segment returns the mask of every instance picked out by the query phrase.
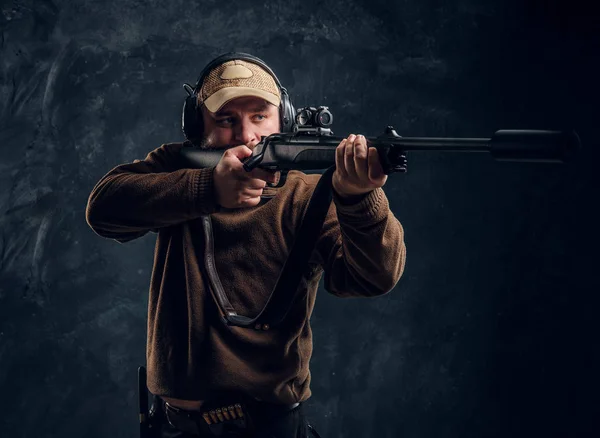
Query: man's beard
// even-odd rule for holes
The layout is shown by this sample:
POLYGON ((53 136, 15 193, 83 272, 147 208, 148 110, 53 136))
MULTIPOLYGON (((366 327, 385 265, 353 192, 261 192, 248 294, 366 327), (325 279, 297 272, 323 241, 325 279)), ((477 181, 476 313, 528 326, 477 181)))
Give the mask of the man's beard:
POLYGON ((199 145, 200 148, 206 150, 227 149, 231 147, 231 145, 226 145, 223 147, 219 147, 215 145, 213 140, 210 135, 203 135, 199 145))
POLYGON ((237 145, 233 144, 217 145, 215 144, 213 139, 210 134, 205 136, 204 133, 198 147, 204 150, 222 150, 224 151, 233 147, 243 145, 241 144, 237 145))

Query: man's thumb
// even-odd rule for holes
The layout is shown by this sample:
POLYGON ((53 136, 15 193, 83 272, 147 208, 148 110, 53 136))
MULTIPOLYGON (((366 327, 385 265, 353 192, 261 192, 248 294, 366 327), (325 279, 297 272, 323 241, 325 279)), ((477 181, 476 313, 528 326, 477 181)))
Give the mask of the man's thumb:
POLYGON ((227 150, 227 154, 228 153, 236 157, 241 161, 243 159, 248 157, 252 155, 252 150, 246 146, 244 145, 240 145, 235 147, 234 147, 227 150))

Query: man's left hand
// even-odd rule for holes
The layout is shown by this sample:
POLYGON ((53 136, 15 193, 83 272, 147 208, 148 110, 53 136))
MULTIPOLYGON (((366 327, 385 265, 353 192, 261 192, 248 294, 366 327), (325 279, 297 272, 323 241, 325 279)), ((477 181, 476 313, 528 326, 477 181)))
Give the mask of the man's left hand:
POLYGON ((342 140, 336 149, 336 169, 332 177, 332 184, 334 189, 340 197, 347 198, 365 194, 385 184, 387 177, 383 170, 376 148, 372 147, 368 148, 366 138, 362 135, 357 135, 351 134, 348 138, 342 140))

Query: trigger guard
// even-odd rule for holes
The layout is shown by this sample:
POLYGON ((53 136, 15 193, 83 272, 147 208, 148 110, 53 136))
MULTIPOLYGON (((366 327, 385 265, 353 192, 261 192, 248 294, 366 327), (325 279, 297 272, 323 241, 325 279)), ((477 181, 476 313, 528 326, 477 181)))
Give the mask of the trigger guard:
POLYGON ((289 170, 280 170, 280 176, 279 181, 275 184, 267 182, 267 186, 271 188, 277 188, 282 187, 285 183, 287 177, 288 171, 289 170))

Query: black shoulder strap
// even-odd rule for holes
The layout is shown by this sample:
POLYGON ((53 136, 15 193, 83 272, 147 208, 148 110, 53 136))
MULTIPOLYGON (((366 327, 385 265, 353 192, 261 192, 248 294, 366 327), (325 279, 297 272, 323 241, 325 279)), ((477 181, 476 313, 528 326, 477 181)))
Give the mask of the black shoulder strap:
POLYGON ((332 199, 332 190, 331 181, 335 166, 331 166, 322 175, 309 201, 308 206, 292 248, 275 286, 268 299, 264 309, 254 318, 238 315, 229 301, 225 293, 215 268, 212 237, 212 228, 209 216, 202 216, 205 235, 205 269, 216 301, 224 315, 224 321, 230 325, 266 330, 281 323, 289 311, 296 295, 297 289, 311 254, 316 244, 332 199))

